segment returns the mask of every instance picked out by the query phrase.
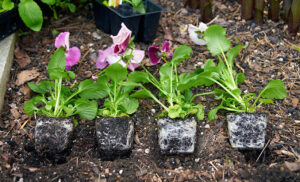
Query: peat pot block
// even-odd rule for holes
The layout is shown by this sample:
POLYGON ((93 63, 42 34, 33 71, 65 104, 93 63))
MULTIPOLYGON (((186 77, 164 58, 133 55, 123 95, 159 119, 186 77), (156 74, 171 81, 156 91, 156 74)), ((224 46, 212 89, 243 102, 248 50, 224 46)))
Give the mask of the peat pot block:
POLYGON ((267 114, 259 113, 240 113, 236 114, 228 114, 227 117, 229 136, 229 140, 233 148, 242 149, 261 149, 264 147, 265 139, 265 130, 267 126, 267 122, 268 118, 267 114))
POLYGON ((131 151, 133 140, 134 125, 131 119, 127 117, 118 117, 114 118, 110 117, 103 117, 96 120, 96 132, 98 147, 102 156, 108 155, 112 155, 116 156, 126 154, 131 151))
POLYGON ((58 153, 61 153, 69 147, 70 147, 71 139, 74 127, 74 125, 71 119, 69 118, 60 118, 42 117, 38 117, 36 122, 35 133, 34 132, 35 138, 35 148, 37 152, 41 155, 54 155, 58 153))
POLYGON ((159 131, 158 136, 159 144, 161 152, 165 154, 177 154, 184 153, 188 154, 194 152, 196 137, 196 130, 197 124, 195 120, 196 119, 176 119, 162 118, 158 120, 158 123, 159 131))

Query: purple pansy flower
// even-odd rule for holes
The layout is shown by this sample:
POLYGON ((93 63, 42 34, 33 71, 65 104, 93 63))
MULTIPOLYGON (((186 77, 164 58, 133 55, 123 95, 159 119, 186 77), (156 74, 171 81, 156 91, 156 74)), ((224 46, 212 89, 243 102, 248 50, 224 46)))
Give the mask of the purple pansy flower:
POLYGON ((94 82, 97 82, 98 78, 98 76, 96 75, 92 75, 92 78, 94 82))
POLYGON ((150 61, 151 64, 154 65, 160 62, 161 60, 162 59, 171 60, 173 55, 173 54, 170 50, 170 45, 169 41, 165 41, 161 49, 159 49, 159 47, 155 45, 150 46, 148 49, 148 50, 150 61))
POLYGON ((70 70, 72 66, 74 66, 80 59, 81 55, 80 51, 78 47, 74 47, 70 48, 70 44, 69 37, 70 33, 68 32, 63 32, 58 35, 55 41, 55 46, 57 49, 61 47, 63 47, 65 48, 67 52, 66 53, 66 65, 65 69, 68 70, 70 70))
POLYGON ((113 41, 113 47, 114 53, 121 54, 125 53, 125 52, 130 41, 131 35, 132 32, 126 27, 124 23, 121 24, 121 28, 120 30, 116 36, 111 36, 111 37, 113 41))

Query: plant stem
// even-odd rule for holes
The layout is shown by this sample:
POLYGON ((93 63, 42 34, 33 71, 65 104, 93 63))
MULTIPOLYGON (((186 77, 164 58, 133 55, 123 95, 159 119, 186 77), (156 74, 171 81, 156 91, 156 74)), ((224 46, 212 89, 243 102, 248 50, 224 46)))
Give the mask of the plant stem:
POLYGON ((162 106, 164 109, 164 111, 165 109, 168 113, 169 111, 168 107, 167 107, 156 98, 151 92, 142 85, 141 86, 146 92, 147 90, 147 92, 152 98, 152 99, 162 106))
POLYGON ((190 100, 192 102, 196 97, 201 96, 213 94, 216 92, 212 91, 211 92, 207 92, 194 95, 190 100))
POLYGON ((293 0, 291 7, 291 12, 289 18, 289 24, 288 28, 290 33, 293 34, 297 34, 299 28, 300 22, 300 0, 293 0))
POLYGON ((201 0, 200 3, 201 20, 202 21, 205 23, 208 23, 211 19, 212 21, 213 16, 212 9, 212 4, 211 0, 201 0))
POLYGON ((55 106, 54 115, 56 117, 58 117, 57 113, 60 106, 59 107, 60 102, 61 90, 62 82, 62 78, 59 78, 58 82, 58 84, 56 79, 55 81, 55 86, 56 84, 55 88, 58 90, 54 91, 57 93, 56 98, 56 102, 55 106))

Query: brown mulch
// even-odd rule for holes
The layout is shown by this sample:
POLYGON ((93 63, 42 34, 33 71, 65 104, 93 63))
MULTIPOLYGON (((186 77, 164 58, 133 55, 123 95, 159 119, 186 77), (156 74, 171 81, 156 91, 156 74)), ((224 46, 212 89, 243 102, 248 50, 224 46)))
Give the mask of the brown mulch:
MULTIPOLYGON (((239 40, 248 46, 235 61, 237 71, 246 73, 246 82, 240 86, 246 92, 253 92, 257 93, 272 79, 279 79, 285 82, 288 95, 284 100, 276 100, 274 105, 266 105, 258 110, 269 114, 269 121, 267 130, 266 149, 258 151, 241 151, 232 149, 229 143, 225 118, 226 112, 219 112, 216 120, 208 121, 206 116, 205 121, 199 121, 196 151, 191 155, 176 155, 168 156, 160 154, 157 143, 157 128, 154 116, 160 113, 162 109, 150 99, 141 100, 139 110, 133 116, 135 123, 135 143, 131 155, 111 161, 103 161, 99 156, 94 139, 95 125, 93 121, 79 120, 79 125, 76 129, 71 151, 64 161, 54 162, 38 156, 34 149, 33 140, 33 133, 35 125, 34 117, 28 117, 24 114, 23 107, 25 101, 30 99, 33 94, 25 84, 30 80, 36 82, 47 79, 47 66, 50 56, 55 51, 53 30, 70 32, 71 46, 80 47, 82 57, 80 62, 71 69, 77 74, 78 81, 88 78, 99 71, 94 67, 98 50, 110 46, 111 42, 109 35, 105 34, 96 28, 92 16, 92 12, 87 5, 76 13, 61 17, 57 20, 49 19, 45 21, 43 29, 39 32, 30 32, 26 35, 19 37, 5 97, 5 103, 1 114, 0 127, 0 181, 133 181, 260 181, 299 181, 300 125, 300 53, 286 43, 291 42, 300 46, 300 35, 292 36, 287 33, 287 27, 282 20, 278 22, 267 21, 262 25, 257 25, 252 21, 240 20, 240 5, 235 1, 214 1, 214 13, 218 17, 212 22, 226 27, 228 36, 234 45, 239 40), (34 73, 29 77, 19 76, 24 72, 34 73)), ((208 58, 214 58, 204 46, 194 45, 189 39, 187 32, 187 24, 197 24, 200 15, 198 10, 193 10, 183 7, 184 1, 155 0, 169 11, 162 14, 156 38, 153 44, 160 45, 167 39, 172 42, 173 47, 183 44, 189 45, 194 49, 191 59, 184 61, 180 66, 179 71, 188 72, 202 66, 208 58)), ((212 96, 197 98, 205 107, 206 113, 219 103, 212 96)), ((150 44, 137 43, 137 48, 146 50, 150 44)), ((156 73, 160 65, 149 68, 151 72, 156 73)), ((203 92, 203 88, 196 88, 194 92, 203 92)))

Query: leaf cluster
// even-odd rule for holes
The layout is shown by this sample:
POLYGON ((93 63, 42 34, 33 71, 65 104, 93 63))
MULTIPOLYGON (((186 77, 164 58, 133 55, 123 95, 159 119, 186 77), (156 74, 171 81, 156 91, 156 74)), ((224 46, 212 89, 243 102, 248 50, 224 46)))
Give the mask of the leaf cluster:
POLYGON ((221 100, 221 104, 209 112, 209 119, 211 120, 215 118, 215 116, 219 109, 223 109, 236 112, 255 112, 256 108, 265 103, 273 103, 273 99, 283 99, 286 95, 285 87, 282 81, 278 80, 271 80, 264 89, 257 95, 255 93, 243 94, 242 93, 238 86, 239 83, 243 83, 245 79, 245 75, 242 73, 238 73, 233 69, 234 65, 234 60, 244 46, 240 45, 231 48, 231 43, 226 36, 226 30, 222 27, 218 25, 212 25, 204 32, 204 38, 207 43, 207 47, 211 54, 217 56, 218 60, 218 64, 215 64, 212 59, 208 59, 205 64, 203 72, 196 75, 185 80, 185 86, 195 85, 193 84, 209 86, 216 84, 220 87, 216 88, 213 92, 216 96, 216 100, 221 100))
POLYGON ((97 111, 98 102, 88 99, 94 99, 101 98, 103 95, 101 90, 100 90, 102 78, 95 82, 91 79, 85 80, 79 83, 75 83, 70 86, 63 85, 63 81, 69 81, 75 78, 75 74, 70 71, 65 71, 66 60, 65 59, 65 50, 59 47, 51 57, 48 67, 48 72, 50 80, 40 82, 36 84, 30 83, 27 85, 34 91, 40 95, 34 97, 30 100, 25 103, 24 108, 25 113, 30 116, 36 112, 36 114, 51 117, 67 117, 72 116, 78 114, 82 118, 91 120, 96 117, 97 111))
POLYGON ((198 84, 191 84, 188 86, 184 86, 185 80, 197 75, 200 70, 196 70, 195 72, 191 73, 184 73, 178 74, 177 68, 180 63, 185 59, 189 59, 192 52, 192 50, 189 46, 181 45, 175 50, 171 61, 166 63, 160 67, 159 74, 159 80, 154 77, 146 68, 142 66, 145 70, 145 72, 134 72, 130 74, 128 80, 128 85, 132 85, 140 87, 141 89, 132 94, 131 97, 140 98, 151 98, 153 99, 164 108, 164 112, 162 112, 158 117, 167 116, 171 118, 184 118, 189 115, 196 115, 199 120, 202 120, 204 117, 204 111, 202 105, 193 103, 194 96, 190 89, 198 84), (160 92, 159 96, 164 101, 161 101, 149 90, 142 84, 150 83, 156 87, 160 92))

